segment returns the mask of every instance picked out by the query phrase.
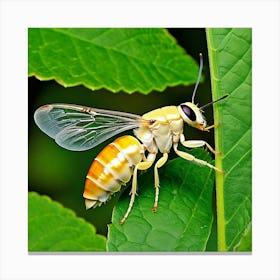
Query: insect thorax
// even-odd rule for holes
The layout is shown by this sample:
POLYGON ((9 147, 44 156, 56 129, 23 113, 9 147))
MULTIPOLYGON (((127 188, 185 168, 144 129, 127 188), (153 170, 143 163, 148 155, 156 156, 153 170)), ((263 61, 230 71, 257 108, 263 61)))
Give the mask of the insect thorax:
POLYGON ((154 153, 158 152, 158 150, 162 153, 168 153, 172 146, 172 144, 179 141, 180 135, 183 131, 183 120, 175 106, 168 106, 158 109, 154 110, 142 116, 142 118, 146 120, 154 120, 154 122, 147 126, 144 125, 134 130, 136 136, 144 145, 150 153, 154 153))

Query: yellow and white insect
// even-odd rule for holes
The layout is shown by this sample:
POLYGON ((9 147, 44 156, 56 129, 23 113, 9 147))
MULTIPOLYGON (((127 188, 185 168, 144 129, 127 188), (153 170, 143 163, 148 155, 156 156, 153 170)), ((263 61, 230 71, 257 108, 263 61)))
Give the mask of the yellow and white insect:
POLYGON ((67 104, 54 104, 42 106, 35 111, 34 118, 36 123, 40 129, 55 140, 57 144, 69 150, 78 151, 88 150, 94 147, 117 134, 127 130, 134 129, 135 137, 127 135, 118 138, 104 148, 94 160, 87 174, 83 196, 87 209, 100 205, 108 200, 112 194, 120 190, 122 184, 126 184, 132 178, 131 196, 128 208, 120 223, 123 224, 127 218, 132 208, 137 190, 137 170, 146 170, 154 164, 154 175, 155 197, 153 212, 157 210, 159 195, 159 178, 158 169, 166 163, 170 151, 172 147, 178 156, 185 159, 211 168, 219 172, 224 172, 214 166, 186 152, 178 150, 179 143, 188 148, 195 148, 205 146, 213 153, 217 153, 208 143, 202 140, 186 140, 182 130, 185 123, 202 131, 208 131, 216 125, 207 126, 202 109, 224 98, 224 97, 200 107, 194 104, 194 98, 202 70, 202 56, 200 56, 200 69, 191 102, 187 102, 177 106, 168 106, 156 109, 141 116, 122 112, 98 109, 84 106, 67 104), (157 152, 163 155, 156 161, 157 152))

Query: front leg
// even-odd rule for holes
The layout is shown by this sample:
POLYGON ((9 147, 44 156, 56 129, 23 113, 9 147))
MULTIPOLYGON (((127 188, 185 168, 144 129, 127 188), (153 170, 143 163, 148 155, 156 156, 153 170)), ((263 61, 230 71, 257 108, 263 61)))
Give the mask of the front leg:
POLYGON ((216 154, 220 154, 220 152, 214 150, 206 141, 202 140, 185 140, 185 136, 182 134, 181 133, 180 140, 181 144, 186 147, 189 148, 196 148, 206 146, 212 153, 216 154))
POLYGON ((217 123, 212 125, 205 128, 204 127, 204 131, 210 132, 209 131, 210 129, 218 127, 220 124, 220 122, 217 123))

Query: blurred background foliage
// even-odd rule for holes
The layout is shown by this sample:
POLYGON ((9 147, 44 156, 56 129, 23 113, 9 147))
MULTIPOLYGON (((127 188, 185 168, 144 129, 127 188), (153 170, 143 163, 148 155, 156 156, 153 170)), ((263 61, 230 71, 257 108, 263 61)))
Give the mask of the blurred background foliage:
MULTIPOLYGON (((152 92, 146 96, 140 93, 127 94, 123 92, 113 93, 103 89, 95 91, 92 91, 82 86, 65 88, 54 81, 42 82, 33 77, 28 79, 29 103, 29 111, 28 115, 29 121, 28 162, 28 179, 29 191, 33 191, 50 196, 52 199, 61 203, 66 207, 75 211, 77 215, 92 223, 96 228, 98 233, 106 236, 107 232, 107 226, 111 221, 111 216, 112 210, 121 193, 116 194, 112 199, 102 206, 97 208, 86 211, 84 204, 83 193, 84 183, 87 172, 93 160, 97 155, 112 139, 108 140, 92 150, 81 152, 75 152, 66 150, 58 146, 54 141, 46 135, 35 125, 33 117, 34 111, 41 105, 52 103, 72 103, 106 109, 129 112, 141 115, 156 108, 169 105, 178 105, 183 102, 190 101, 194 86, 180 86, 167 88, 164 92, 152 92)), ((204 66, 203 70, 204 80, 199 86, 195 102, 201 104, 205 104, 211 100, 211 91, 205 30, 196 28, 190 29, 181 28, 179 29, 167 29, 176 39, 179 45, 199 63, 199 52, 203 54, 204 62, 204 66)), ((189 127, 185 127, 185 135, 190 139, 204 139, 214 146, 213 139, 213 132, 208 133, 204 133, 189 127)), ((211 106, 204 113, 209 124, 213 123, 213 114, 211 106)), ((131 131, 124 134, 131 134, 134 132, 131 131)), ((176 157, 171 153, 170 158, 176 157)))

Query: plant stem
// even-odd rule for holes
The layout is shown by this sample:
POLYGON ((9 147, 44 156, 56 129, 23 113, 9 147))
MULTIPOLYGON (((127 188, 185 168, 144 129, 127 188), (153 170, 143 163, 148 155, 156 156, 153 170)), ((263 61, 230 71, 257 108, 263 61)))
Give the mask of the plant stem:
MULTIPOLYGON (((226 237, 225 228, 226 224, 225 220, 224 203, 224 174, 216 172, 216 190, 217 212, 217 223, 218 245, 218 251, 227 251, 226 241, 226 237)), ((216 54, 216 50, 213 44, 212 39, 212 29, 207 27, 206 32, 208 47, 209 62, 211 77, 211 82, 213 101, 219 98, 222 96, 219 91, 219 78, 217 66, 216 54)), ((220 126, 215 129, 214 135, 215 139, 215 149, 222 153, 222 142, 221 133, 222 127, 220 126)), ((215 123, 221 122, 219 107, 217 104, 213 104, 214 117, 215 123)), ((216 161, 216 167, 223 170, 222 161, 222 154, 218 154, 215 159, 216 161)))

